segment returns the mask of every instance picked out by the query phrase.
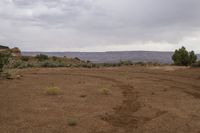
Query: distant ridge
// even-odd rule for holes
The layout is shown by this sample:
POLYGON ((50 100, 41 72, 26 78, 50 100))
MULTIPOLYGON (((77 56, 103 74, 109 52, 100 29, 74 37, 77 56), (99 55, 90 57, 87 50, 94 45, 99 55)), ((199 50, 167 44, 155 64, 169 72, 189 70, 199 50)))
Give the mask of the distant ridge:
MULTIPOLYGON (((57 56, 62 57, 64 56, 72 58, 77 57, 83 60, 88 60, 95 63, 113 63, 118 62, 121 60, 126 61, 124 60, 128 60, 134 62, 155 62, 163 64, 171 64, 172 62, 171 56, 173 55, 173 52, 166 52, 148 51, 111 51, 107 52, 22 52, 22 55, 33 56, 37 55, 38 54, 46 54, 50 56, 57 56)), ((200 59, 200 55, 198 55, 198 59, 200 59)))

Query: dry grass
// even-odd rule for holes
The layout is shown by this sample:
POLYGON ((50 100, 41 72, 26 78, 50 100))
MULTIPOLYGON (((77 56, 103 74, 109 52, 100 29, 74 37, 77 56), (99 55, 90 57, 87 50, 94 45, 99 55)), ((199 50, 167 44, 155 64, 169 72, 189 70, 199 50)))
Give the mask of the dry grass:
POLYGON ((68 119, 68 125, 71 126, 76 126, 77 125, 77 121, 76 120, 71 118, 72 119, 68 119))
POLYGON ((59 87, 53 86, 49 86, 51 87, 47 87, 45 90, 45 93, 48 95, 59 95, 61 90, 59 87))
POLYGON ((101 88, 100 91, 101 94, 104 95, 108 95, 112 92, 107 88, 101 88))

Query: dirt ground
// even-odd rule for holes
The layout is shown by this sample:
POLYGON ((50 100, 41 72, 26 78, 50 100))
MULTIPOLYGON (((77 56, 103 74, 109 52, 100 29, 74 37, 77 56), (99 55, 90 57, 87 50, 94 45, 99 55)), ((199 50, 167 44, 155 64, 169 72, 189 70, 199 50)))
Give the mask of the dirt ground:
POLYGON ((200 68, 189 68, 173 67, 169 67, 127 67, 86 69, 82 68, 30 69, 26 69, 18 71, 23 77, 19 79, 7 80, 0 80, 0 133, 200 133, 200 68), (45 93, 45 88, 53 85, 58 87, 62 90, 59 95, 52 96, 45 93), (110 90, 108 95, 102 94, 102 89, 110 90), (70 125, 70 121, 75 122, 74 126, 70 125))

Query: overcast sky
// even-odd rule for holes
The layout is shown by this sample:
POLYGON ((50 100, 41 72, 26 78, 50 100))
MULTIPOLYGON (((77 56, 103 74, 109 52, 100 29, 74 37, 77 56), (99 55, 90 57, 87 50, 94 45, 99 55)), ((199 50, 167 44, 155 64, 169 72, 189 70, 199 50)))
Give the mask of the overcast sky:
POLYGON ((7 45, 11 47, 17 46, 26 51, 118 51, 127 50, 129 51, 140 50, 167 51, 176 49, 183 45, 187 47, 190 50, 195 50, 196 52, 200 52, 200 0, 0 0, 0 44, 7 45))

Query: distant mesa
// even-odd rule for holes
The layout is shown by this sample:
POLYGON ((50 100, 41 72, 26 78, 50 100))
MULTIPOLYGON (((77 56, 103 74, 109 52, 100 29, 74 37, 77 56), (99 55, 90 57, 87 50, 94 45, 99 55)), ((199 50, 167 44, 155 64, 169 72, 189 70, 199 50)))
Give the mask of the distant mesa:
POLYGON ((12 56, 16 57, 20 57, 21 55, 21 50, 20 49, 16 47, 12 48, 10 48, 6 46, 0 45, 0 52, 10 52, 12 56))

